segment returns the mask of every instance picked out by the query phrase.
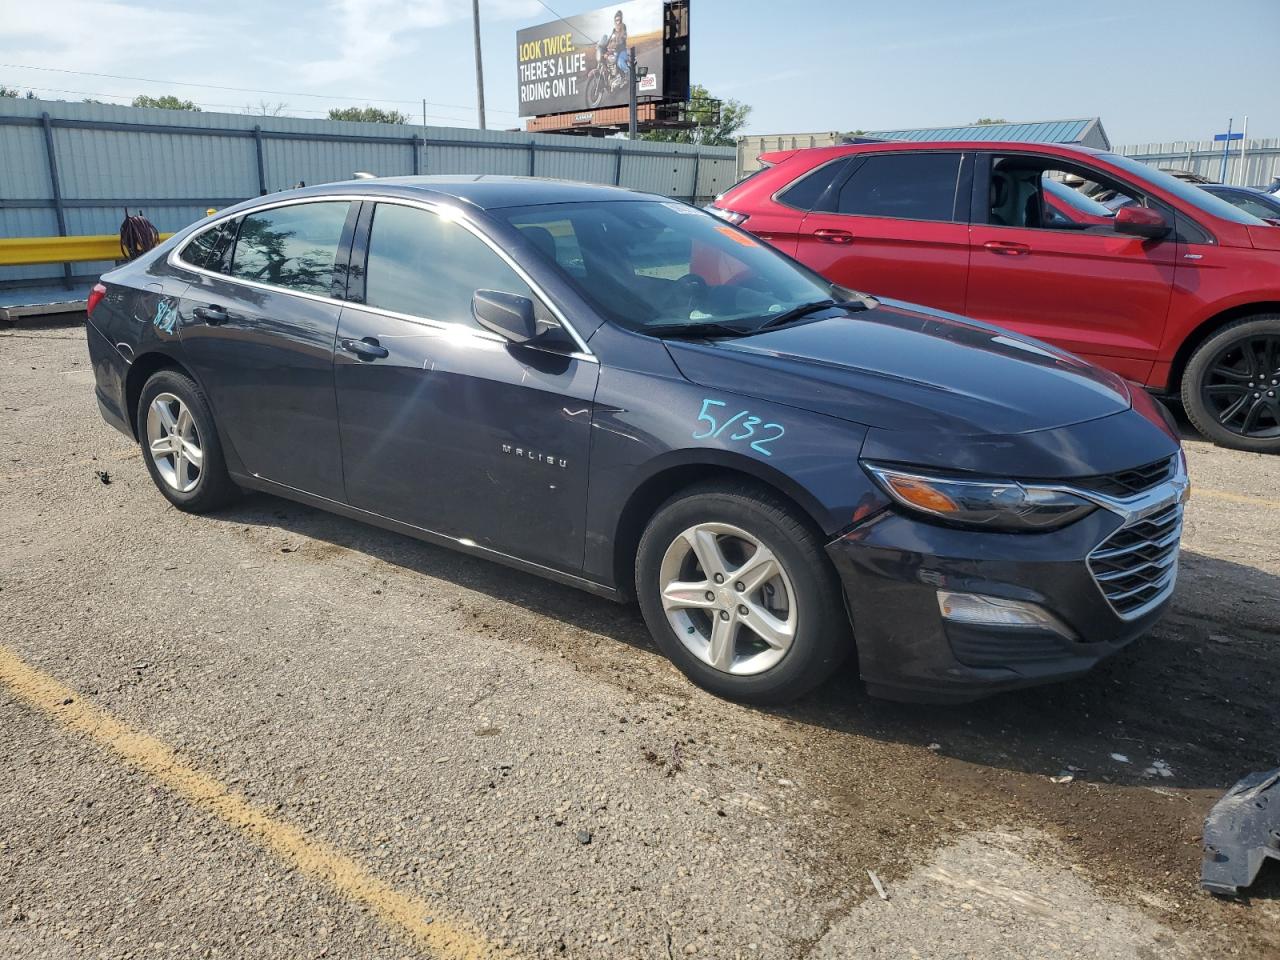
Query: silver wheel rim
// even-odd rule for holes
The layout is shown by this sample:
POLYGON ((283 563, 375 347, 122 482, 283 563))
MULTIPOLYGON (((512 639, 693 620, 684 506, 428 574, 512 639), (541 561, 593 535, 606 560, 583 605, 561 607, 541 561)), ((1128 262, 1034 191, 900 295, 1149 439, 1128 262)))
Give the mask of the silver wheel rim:
POLYGON ((198 484, 202 470, 203 454, 200 438, 189 409, 178 397, 170 393, 161 393, 155 397, 148 408, 147 421, 147 439, 150 456, 164 482, 173 490, 184 493, 190 492, 198 484))
POLYGON ((798 611, 792 582, 779 559, 759 538, 737 527, 720 523, 704 523, 686 529, 672 542, 663 556, 659 579, 662 603, 671 627, 687 649, 702 662, 722 672, 740 676, 755 675, 773 668, 786 656, 794 641, 798 611))

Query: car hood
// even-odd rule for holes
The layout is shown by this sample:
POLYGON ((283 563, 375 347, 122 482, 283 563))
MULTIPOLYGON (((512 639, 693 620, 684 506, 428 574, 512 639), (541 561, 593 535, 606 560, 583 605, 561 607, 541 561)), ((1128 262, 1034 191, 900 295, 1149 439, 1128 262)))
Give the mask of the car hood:
POLYGON ((1130 409, 1131 398, 1124 380, 1053 347, 986 324, 887 299, 871 310, 853 312, 834 308, 817 319, 742 338, 711 341, 666 340, 671 356, 683 375, 698 385, 797 407, 886 430, 955 435, 1012 435, 1053 429, 1106 417, 1130 409))

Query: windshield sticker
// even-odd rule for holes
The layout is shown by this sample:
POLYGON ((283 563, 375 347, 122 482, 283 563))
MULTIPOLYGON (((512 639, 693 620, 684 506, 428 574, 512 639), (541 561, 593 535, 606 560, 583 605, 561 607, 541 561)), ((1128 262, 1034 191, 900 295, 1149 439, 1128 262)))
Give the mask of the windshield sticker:
POLYGON ((693 432, 692 437, 696 440, 722 438, 732 441, 748 442, 752 449, 766 456, 772 456, 772 452, 764 446, 781 438, 785 433, 785 428, 780 424, 771 422, 766 423, 746 410, 742 410, 722 422, 718 422, 714 414, 728 411, 726 402, 704 398, 697 422, 708 424, 705 430, 693 432), (714 411, 713 407, 726 408, 726 411, 714 411), (726 432, 733 425, 733 432, 726 432))
POLYGON ((730 226, 725 225, 716 227, 717 231, 736 243, 749 247, 753 247, 758 246, 757 242, 747 234, 741 232, 730 226))

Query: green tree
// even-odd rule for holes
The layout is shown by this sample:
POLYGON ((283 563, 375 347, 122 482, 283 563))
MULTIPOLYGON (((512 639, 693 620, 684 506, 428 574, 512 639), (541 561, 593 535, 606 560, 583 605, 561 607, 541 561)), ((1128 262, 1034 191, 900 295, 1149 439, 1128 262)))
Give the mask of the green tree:
POLYGON ((642 139, 657 141, 731 146, 736 143, 736 134, 747 123, 752 107, 734 99, 719 100, 718 118, 715 100, 703 85, 692 85, 686 113, 694 122, 693 128, 654 130, 641 135, 642 139))
POLYGON ((335 120, 396 124, 405 124, 409 122, 409 118, 406 114, 393 110, 385 110, 371 106, 334 108, 328 111, 328 119, 335 120))
POLYGON ((974 125, 986 125, 1003 124, 1009 122, 1004 118, 989 118, 985 117, 983 118, 979 118, 974 125))
POLYGON ((132 102, 132 107, 182 110, 200 112, 200 108, 189 100, 183 100, 173 95, 165 95, 157 97, 153 97, 146 95, 138 95, 132 102))
POLYGON ((15 98, 36 99, 35 91, 29 90, 24 94, 17 88, 10 88, 0 83, 0 97, 15 98))

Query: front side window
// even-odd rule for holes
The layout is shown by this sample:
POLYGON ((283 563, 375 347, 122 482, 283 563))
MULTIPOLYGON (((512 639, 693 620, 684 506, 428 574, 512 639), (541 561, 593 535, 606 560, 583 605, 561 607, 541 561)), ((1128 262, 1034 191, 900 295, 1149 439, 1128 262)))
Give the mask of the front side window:
POLYGON ((375 208, 370 235, 365 284, 365 304, 374 307, 440 322, 476 326, 471 309, 473 294, 480 288, 534 298, 533 292, 514 270, 485 243, 459 223, 426 209, 380 202, 375 208))
POLYGON ((349 206, 348 201, 322 201, 279 207, 249 214, 242 221, 232 258, 230 274, 234 278, 264 283, 290 290, 327 296, 331 294, 334 266, 349 206))
POLYGON ((958 153, 920 153, 904 154, 870 154, 840 189, 836 209, 840 214, 933 221, 953 221, 961 157, 958 153))
POLYGON ((694 325, 712 325, 737 334, 804 304, 833 299, 832 284, 744 232, 703 211, 677 202, 645 201, 595 201, 501 209, 491 212, 520 230, 545 259, 556 267, 602 315, 625 328, 660 334, 694 325))

